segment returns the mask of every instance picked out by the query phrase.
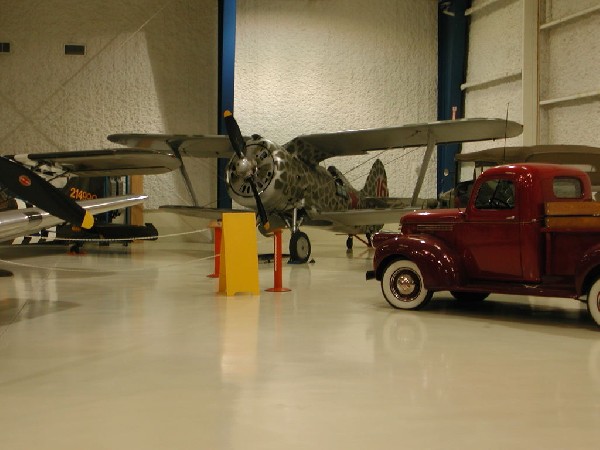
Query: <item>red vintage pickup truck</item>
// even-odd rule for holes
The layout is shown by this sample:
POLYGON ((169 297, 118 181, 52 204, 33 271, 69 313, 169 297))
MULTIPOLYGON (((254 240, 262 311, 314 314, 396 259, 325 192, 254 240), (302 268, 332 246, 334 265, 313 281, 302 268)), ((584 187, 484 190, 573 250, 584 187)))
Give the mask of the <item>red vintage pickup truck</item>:
POLYGON ((600 326, 600 203, 592 200, 591 184, 588 175, 578 169, 548 164, 517 164, 494 167, 483 172, 475 182, 468 204, 463 208, 413 212, 402 217, 400 233, 377 233, 372 241, 376 249, 373 262, 374 270, 367 272, 367 279, 379 279, 385 297, 389 304, 398 309, 417 309, 428 303, 434 291, 449 291, 458 300, 482 300, 492 293, 574 298, 586 301, 593 320, 600 326))

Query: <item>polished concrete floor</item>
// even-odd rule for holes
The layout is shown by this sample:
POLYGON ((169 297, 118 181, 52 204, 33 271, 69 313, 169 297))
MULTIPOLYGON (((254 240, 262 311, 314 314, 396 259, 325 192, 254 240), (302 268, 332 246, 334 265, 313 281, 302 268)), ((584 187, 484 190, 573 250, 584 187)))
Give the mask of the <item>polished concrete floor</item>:
MULTIPOLYGON (((0 247, 1 266, 14 272, 14 277, 0 279, 0 449, 8 449, 529 449, 597 449, 600 441, 600 332, 588 317, 584 305, 572 300, 495 296, 481 303, 466 305, 452 300, 448 293, 438 293, 424 311, 398 312, 385 303, 377 282, 364 280, 364 273, 370 266, 370 251, 356 244, 353 254, 345 253, 345 237, 311 231, 315 264, 284 266, 283 285, 292 289, 291 293, 264 292, 273 285, 272 263, 259 265, 260 296, 241 294, 231 297, 216 294, 217 280, 205 277, 213 270, 212 246, 204 243, 183 243, 165 239, 128 246, 88 247, 86 256, 68 256, 63 247, 0 247)), ((272 243, 261 241, 258 249, 269 251, 272 243)))

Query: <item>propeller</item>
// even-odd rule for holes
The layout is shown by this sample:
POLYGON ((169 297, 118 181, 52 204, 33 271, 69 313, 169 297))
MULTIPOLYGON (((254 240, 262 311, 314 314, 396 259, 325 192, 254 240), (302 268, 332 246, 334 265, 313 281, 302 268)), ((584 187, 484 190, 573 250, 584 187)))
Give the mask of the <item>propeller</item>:
POLYGON ((261 223, 265 231, 269 231, 270 226, 266 212, 258 191, 255 181, 255 170, 256 162, 247 160, 244 152, 246 145, 237 122, 230 110, 224 111, 224 121, 231 144, 238 158, 236 165, 236 171, 244 176, 245 180, 250 184, 256 204, 261 223))
POLYGON ((38 175, 24 166, 10 159, 0 156, 0 183, 8 189, 12 194, 65 221, 83 228, 90 229, 94 223, 94 217, 88 212, 65 194, 38 175))

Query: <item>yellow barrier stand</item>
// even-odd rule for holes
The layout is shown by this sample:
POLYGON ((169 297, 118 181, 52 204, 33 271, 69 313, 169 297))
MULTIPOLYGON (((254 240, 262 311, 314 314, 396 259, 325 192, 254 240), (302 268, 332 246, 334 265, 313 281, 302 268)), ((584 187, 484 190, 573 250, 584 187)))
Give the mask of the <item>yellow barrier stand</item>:
POLYGON ((256 219, 254 213, 223 213, 222 218, 221 267, 219 278, 219 293, 224 293, 228 296, 232 296, 236 293, 246 293, 259 294, 258 265, 258 253, 256 235, 256 219))

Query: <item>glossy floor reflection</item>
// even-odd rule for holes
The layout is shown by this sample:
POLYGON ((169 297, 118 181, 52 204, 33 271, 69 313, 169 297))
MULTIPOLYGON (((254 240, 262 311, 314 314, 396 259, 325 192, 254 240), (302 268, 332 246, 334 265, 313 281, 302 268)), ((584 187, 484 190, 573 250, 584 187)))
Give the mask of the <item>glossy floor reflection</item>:
MULTIPOLYGON (((284 266, 284 286, 293 289, 288 293, 264 292, 273 285, 272 264, 259 265, 261 295, 217 296, 217 281, 206 277, 212 270, 211 245, 157 241, 125 247, 89 247, 87 256, 68 256, 63 248, 0 248, 1 266, 14 272, 14 277, 0 279, 0 449, 566 449, 597 449, 600 436, 600 334, 580 303, 568 300, 497 296, 478 304, 464 305, 439 292, 423 312, 399 312, 386 305, 376 281, 365 282, 364 273, 370 266, 370 252, 357 244, 353 254, 345 253, 345 237, 311 231, 315 264, 284 266)), ((270 242, 261 242, 260 248, 270 250, 270 242)))

